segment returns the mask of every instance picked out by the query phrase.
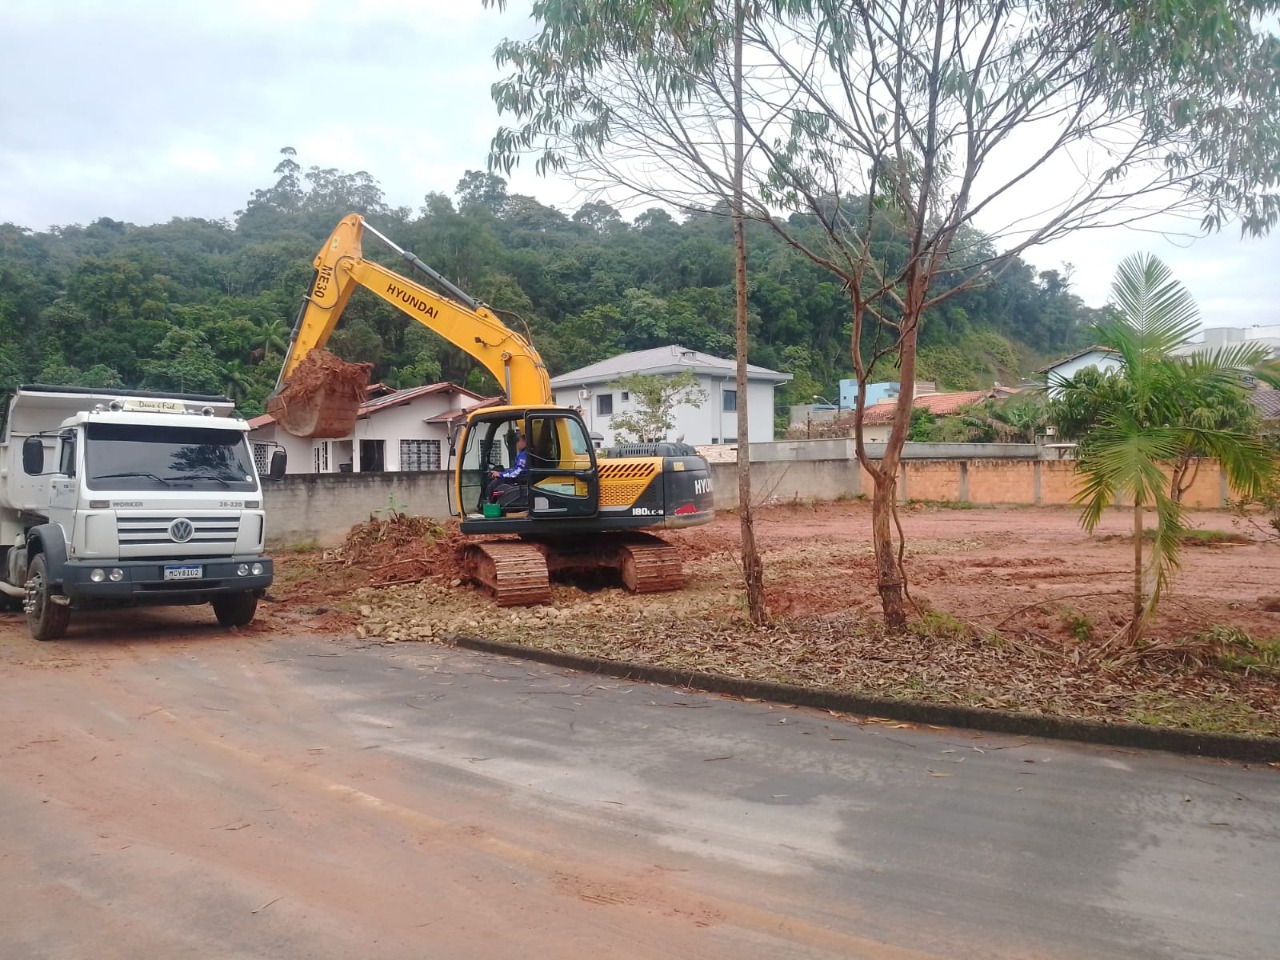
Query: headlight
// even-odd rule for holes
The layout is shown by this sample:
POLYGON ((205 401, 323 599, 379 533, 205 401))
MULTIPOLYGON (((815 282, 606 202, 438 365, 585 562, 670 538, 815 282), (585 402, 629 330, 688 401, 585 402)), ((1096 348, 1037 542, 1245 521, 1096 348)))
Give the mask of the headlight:
POLYGON ((109 579, 113 582, 121 582, 124 578, 124 571, 119 568, 113 568, 110 572, 109 579))
POLYGON ((255 576, 259 576, 263 574, 264 568, 262 564, 255 562, 252 566, 252 572, 255 576))
POLYGON ((97 583, 103 582, 105 578, 105 570, 98 568, 96 568, 91 571, 90 576, 91 581, 97 583))
POLYGON ((248 575, 249 571, 249 565, 241 563, 243 564, 239 564, 236 571, 238 576, 244 576, 248 575))

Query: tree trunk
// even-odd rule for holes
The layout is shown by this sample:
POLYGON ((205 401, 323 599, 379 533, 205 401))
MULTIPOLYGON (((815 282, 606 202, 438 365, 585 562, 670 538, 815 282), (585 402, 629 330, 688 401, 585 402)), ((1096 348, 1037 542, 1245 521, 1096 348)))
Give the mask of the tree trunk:
POLYGON ((1130 627, 1129 636, 1131 644, 1136 644, 1141 637, 1144 602, 1143 591, 1143 510, 1141 501, 1135 497, 1134 512, 1134 568, 1133 591, 1133 619, 1130 627))
POLYGON ((904 597, 904 586, 892 536, 891 522, 894 498, 896 493, 896 467, 894 473, 875 475, 875 487, 872 500, 872 529, 877 575, 877 588, 881 598, 882 608, 886 629, 890 634, 899 635, 905 632, 907 625, 904 597))
POLYGON ((895 547, 891 523, 895 504, 901 454, 908 435, 914 400, 914 385, 917 349, 918 327, 915 321, 904 316, 904 329, 899 352, 900 388, 891 431, 875 479, 875 488, 872 503, 872 522, 873 544, 877 573, 877 587, 881 600, 886 629, 890 634, 899 635, 905 632, 907 627, 904 574, 895 547))
POLYGON ((737 461, 742 563, 748 610, 752 623, 763 623, 767 618, 763 586, 763 567, 754 538, 754 523, 751 494, 747 383, 748 325, 745 230, 743 202, 744 137, 742 105, 743 0, 737 0, 735 7, 734 84, 735 128, 732 217, 735 246, 735 288, 737 461))

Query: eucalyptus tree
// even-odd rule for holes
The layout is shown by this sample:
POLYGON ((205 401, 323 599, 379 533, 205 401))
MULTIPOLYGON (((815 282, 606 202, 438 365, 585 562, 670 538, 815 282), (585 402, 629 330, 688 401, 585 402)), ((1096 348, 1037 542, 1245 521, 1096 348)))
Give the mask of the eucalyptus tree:
POLYGON ((914 383, 921 326, 943 301, 988 280, 1021 252, 1083 229, 1138 223, 1160 230, 1212 231, 1235 219, 1247 234, 1268 232, 1280 211, 1280 42, 1263 26, 1278 0, 767 0, 622 0, 538 0, 532 10, 540 29, 531 40, 500 44, 495 57, 512 72, 493 87, 495 103, 515 120, 494 137, 491 162, 506 169, 530 154, 538 171, 567 173, 588 186, 614 187, 680 207, 708 207, 707 198, 733 196, 732 123, 740 119, 746 128, 745 210, 837 278, 847 297, 852 318, 851 359, 857 379, 857 457, 874 481, 872 533, 882 607, 890 630, 905 629, 906 577, 893 525, 899 461, 910 426, 913 390, 902 389, 882 458, 870 460, 860 430, 866 383, 887 363, 905 385, 914 383), (732 63, 737 40, 744 47, 742 109, 735 105, 732 63), (889 230, 902 236, 901 251, 883 257, 872 243, 889 230), (935 282, 944 271, 962 282, 942 286, 935 282))
MULTIPOLYGON (((627 145, 636 152, 619 163, 602 150, 591 156, 580 150, 575 168, 580 175, 594 174, 604 187, 623 186, 633 193, 685 209, 725 209, 733 222, 735 277, 736 432, 742 567, 749 616, 757 624, 766 618, 763 564, 755 542, 751 486, 749 412, 747 397, 748 301, 745 228, 747 143, 745 37, 746 23, 765 6, 757 0, 672 0, 668 2, 551 2, 535 3, 534 17, 543 20, 547 32, 530 44, 504 43, 497 59, 517 65, 518 75, 493 90, 500 107, 526 117, 537 114, 524 135, 502 130, 495 139, 490 163, 510 171, 517 150, 531 142, 533 128, 559 131, 561 119, 578 114, 572 98, 585 94, 606 113, 617 113, 574 80, 583 69, 610 86, 608 95, 623 103, 635 96, 627 145), (700 96, 700 85, 713 76, 718 84, 715 97, 700 96), (623 75, 615 84, 602 57, 623 75), (564 55, 574 63, 552 64, 564 55), (532 81, 518 73, 528 68, 532 81)), ((563 167, 566 158, 553 146, 537 161, 540 171, 563 167)), ((568 138, 578 147, 601 143, 599 133, 580 128, 568 138)), ((505 7, 505 0, 483 0, 485 6, 505 7)))
POLYGON ((1065 438, 1078 440, 1083 484, 1076 500, 1083 505, 1083 525, 1092 533, 1106 509, 1123 497, 1132 509, 1134 548, 1132 642, 1137 640, 1179 564, 1179 547, 1185 528, 1182 498, 1188 463, 1195 457, 1213 457, 1221 465, 1232 488, 1243 498, 1260 497, 1274 471, 1273 449, 1256 433, 1243 378, 1267 360, 1267 349, 1250 342, 1231 344, 1212 351, 1179 356, 1175 351, 1200 327, 1195 301, 1158 258, 1139 254, 1122 261, 1113 285, 1111 313, 1096 326, 1095 342, 1116 354, 1121 365, 1105 372, 1090 366, 1069 379, 1057 378, 1049 386, 1058 392, 1047 413, 1065 438), (1149 564, 1144 565, 1144 511, 1154 509, 1157 523, 1149 564))

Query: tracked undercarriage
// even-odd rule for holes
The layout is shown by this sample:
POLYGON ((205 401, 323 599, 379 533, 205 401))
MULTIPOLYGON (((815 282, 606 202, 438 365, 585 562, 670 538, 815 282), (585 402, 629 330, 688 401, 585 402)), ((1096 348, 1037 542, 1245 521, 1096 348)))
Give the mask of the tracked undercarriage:
POLYGON ((675 547, 655 536, 643 533, 619 533, 590 539, 581 543, 559 539, 531 539, 476 542, 465 547, 464 562, 469 578, 492 595, 500 607, 535 605, 550 602, 550 577, 594 573, 602 569, 617 569, 626 588, 635 593, 653 593, 680 589, 686 583, 682 563, 675 547))

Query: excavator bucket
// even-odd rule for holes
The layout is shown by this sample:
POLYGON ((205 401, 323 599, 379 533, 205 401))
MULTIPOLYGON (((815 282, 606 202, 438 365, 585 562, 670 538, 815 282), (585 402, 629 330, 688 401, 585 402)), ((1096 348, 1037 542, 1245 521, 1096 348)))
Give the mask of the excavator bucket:
POLYGON ((300 362, 282 388, 267 399, 266 410, 286 432, 294 436, 319 439, 333 439, 347 437, 353 433, 360 405, 364 398, 373 365, 366 363, 348 363, 323 350, 313 350, 300 362))

